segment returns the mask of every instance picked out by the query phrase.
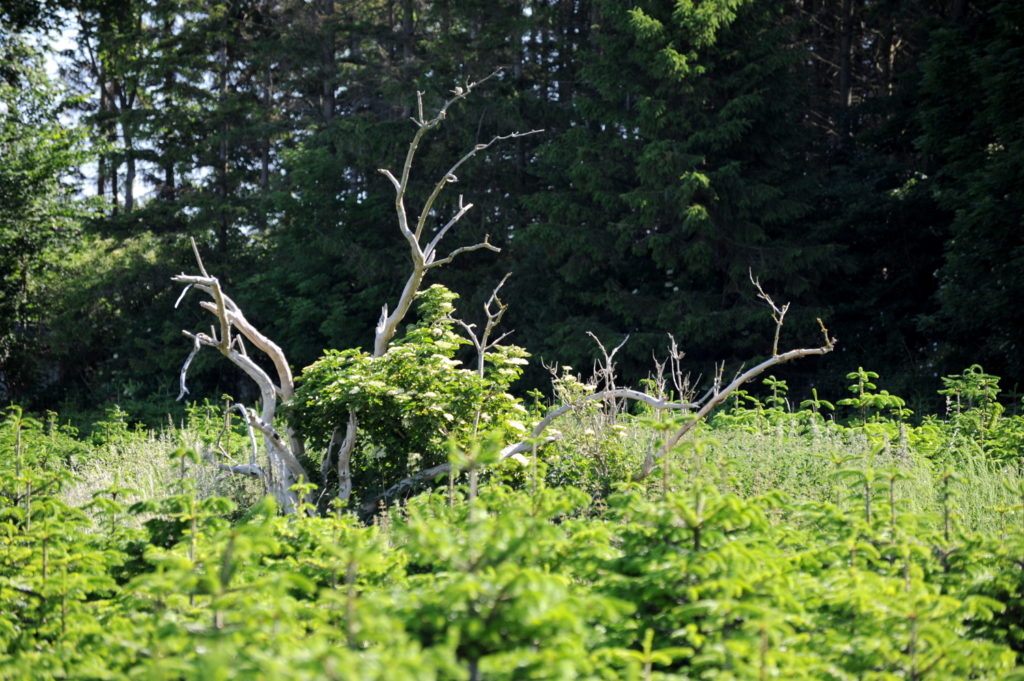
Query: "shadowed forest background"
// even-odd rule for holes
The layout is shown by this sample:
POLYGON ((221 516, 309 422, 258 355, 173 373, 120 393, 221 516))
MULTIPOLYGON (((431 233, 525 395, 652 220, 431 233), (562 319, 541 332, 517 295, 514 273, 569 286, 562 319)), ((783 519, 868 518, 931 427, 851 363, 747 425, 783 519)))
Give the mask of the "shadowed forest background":
MULTIPOLYGON (((436 279, 461 294, 460 313, 469 320, 506 271, 507 326, 534 357, 521 389, 547 383, 540 359, 589 369, 596 350, 588 330, 612 345, 631 334, 617 358, 626 381, 642 379, 672 332, 694 371, 708 373, 716 360, 748 361, 769 352, 772 324, 747 277, 751 269, 775 298, 794 303, 784 334, 815 339, 820 316, 840 342, 829 361, 800 363, 784 373, 802 396, 810 385, 840 395, 843 373, 861 365, 881 373, 883 385, 913 401, 933 400, 939 377, 979 362, 1014 395, 1023 377, 1021 295, 1024 291, 1024 5, 1014 0, 635 0, 233 0, 6 0, 0 10, 0 401, 69 411, 119 404, 140 420, 163 420, 178 391, 178 368, 190 348, 180 331, 207 323, 194 305, 176 309, 171 275, 191 267, 190 236, 246 314, 302 368, 328 348, 367 347, 382 303, 397 298, 408 264, 394 220, 394 190, 377 168, 401 166, 419 90, 432 111, 459 84, 504 70, 458 107, 422 150, 410 195, 422 195, 456 157, 497 134, 541 128, 545 132, 494 146, 464 169, 436 216, 442 225, 460 193, 478 206, 456 229, 466 244, 489 237, 503 252, 467 256, 442 269, 436 279), (61 34, 68 49, 46 58, 43 51, 61 34)), ((204 353, 190 373, 193 396, 253 398, 245 377, 213 353, 204 353)))

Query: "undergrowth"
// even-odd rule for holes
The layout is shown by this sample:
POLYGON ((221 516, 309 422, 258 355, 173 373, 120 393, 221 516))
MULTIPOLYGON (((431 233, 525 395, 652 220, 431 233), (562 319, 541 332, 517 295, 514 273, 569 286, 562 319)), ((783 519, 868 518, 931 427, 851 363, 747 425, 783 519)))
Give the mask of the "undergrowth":
MULTIPOLYGON (((193 405, 186 421, 156 431, 137 428, 117 409, 84 440, 52 414, 37 420, 10 408, 0 429, 0 677, 16 679, 581 679, 1020 679, 1024 653, 1024 508, 1018 416, 1008 416, 979 368, 947 381, 949 412, 911 424, 899 399, 876 390, 870 372, 854 371, 851 402, 833 405, 817 397, 791 409, 783 382, 770 378, 768 399, 742 394, 688 437, 648 479, 635 479, 645 458, 656 452, 661 429, 685 416, 662 413, 613 413, 589 405, 562 420, 559 439, 530 456, 491 465, 471 488, 464 477, 404 500, 365 523, 346 513, 281 515, 256 481, 225 474, 215 465, 248 457, 249 439, 215 404, 193 405)), ((495 460, 482 450, 475 460, 495 460)))

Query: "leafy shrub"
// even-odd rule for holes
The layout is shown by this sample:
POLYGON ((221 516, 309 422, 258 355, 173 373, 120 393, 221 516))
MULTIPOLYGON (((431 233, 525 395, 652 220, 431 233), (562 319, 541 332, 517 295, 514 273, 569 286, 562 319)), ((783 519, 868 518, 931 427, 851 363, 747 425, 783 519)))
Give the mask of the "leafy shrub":
POLYGON ((449 440, 465 446, 478 433, 500 431, 517 438, 525 432, 525 407, 506 391, 521 374, 527 353, 517 346, 497 346, 487 354, 484 374, 464 368, 456 353, 469 342, 454 332, 453 312, 456 295, 437 284, 418 294, 419 322, 408 329, 405 336, 393 342, 383 357, 375 357, 358 349, 330 352, 303 371, 289 412, 296 429, 317 445, 325 449, 338 427, 343 430, 350 411, 357 412, 362 433, 353 473, 357 489, 366 491, 386 487, 417 469, 446 461, 449 440))

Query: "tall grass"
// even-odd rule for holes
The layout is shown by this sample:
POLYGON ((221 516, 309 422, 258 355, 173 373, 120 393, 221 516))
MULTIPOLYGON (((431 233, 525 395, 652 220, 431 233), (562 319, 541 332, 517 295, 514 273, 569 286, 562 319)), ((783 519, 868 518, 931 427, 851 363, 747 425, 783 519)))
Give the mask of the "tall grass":
MULTIPOLYGON (((671 468, 682 478, 694 475, 696 466, 714 467, 716 484, 723 490, 748 498, 779 491, 796 502, 831 503, 846 511, 863 504, 863 485, 852 479, 849 471, 873 471, 879 504, 887 501, 886 476, 894 476, 893 493, 900 511, 924 518, 935 528, 942 525, 947 511, 957 529, 966 533, 993 533, 1020 519, 1023 477, 1019 461, 997 458, 949 424, 915 437, 907 437, 907 428, 891 422, 869 427, 847 427, 799 413, 736 411, 701 427, 671 455, 671 468), (698 458, 692 442, 700 442, 698 458)), ((132 426, 127 415, 115 407, 84 439, 51 416, 43 422, 24 417, 19 427, 23 451, 73 470, 76 479, 63 493, 73 507, 88 503, 97 492, 115 486, 132 489, 132 500, 156 499, 173 492, 187 476, 200 497, 227 496, 246 508, 263 494, 258 480, 227 474, 208 461, 191 462, 173 455, 183 448, 203 454, 238 463, 249 457, 247 436, 236 426, 225 432, 223 411, 210 403, 190 406, 186 420, 153 429, 132 426)), ((595 408, 568 415, 559 425, 561 439, 538 452, 544 482, 552 486, 576 486, 598 501, 638 473, 646 457, 658 449, 660 435, 649 416, 608 415, 595 408)), ((10 411, 0 430, 0 446, 10 453, 15 441, 15 411, 10 411)), ((661 467, 647 480, 652 492, 660 487, 661 467)))

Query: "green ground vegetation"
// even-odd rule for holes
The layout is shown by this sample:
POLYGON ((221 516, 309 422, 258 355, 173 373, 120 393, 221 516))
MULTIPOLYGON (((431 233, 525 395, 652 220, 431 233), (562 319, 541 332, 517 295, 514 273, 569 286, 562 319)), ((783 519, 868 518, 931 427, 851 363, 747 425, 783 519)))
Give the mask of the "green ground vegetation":
MULTIPOLYGON (((875 387, 883 381, 861 368, 849 375, 851 398, 829 402, 816 394, 797 404, 782 380, 767 378, 761 396, 739 392, 641 481, 636 474, 667 428, 686 415, 641 411, 629 414, 590 404, 559 421, 560 439, 523 458, 481 468, 479 486, 469 487, 466 473, 363 519, 344 512, 281 515, 255 482, 224 474, 197 455, 214 442, 229 456, 246 457, 250 441, 217 404, 191 405, 187 420, 155 430, 132 426, 130 416, 115 408, 85 438, 51 414, 38 419, 8 408, 0 433, 0 677, 16 679, 644 679, 1024 679, 1024 476, 1020 467, 1024 418, 1005 412, 995 378, 973 367, 943 380, 946 413, 913 421, 901 399, 875 387)), ((455 463, 487 460, 488 441, 449 455, 455 463)), ((555 395, 588 389, 582 381, 564 372, 555 395)))

